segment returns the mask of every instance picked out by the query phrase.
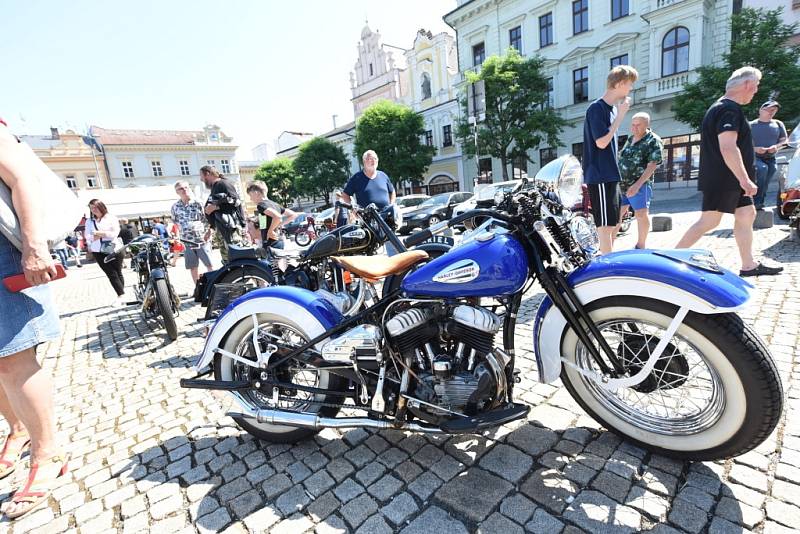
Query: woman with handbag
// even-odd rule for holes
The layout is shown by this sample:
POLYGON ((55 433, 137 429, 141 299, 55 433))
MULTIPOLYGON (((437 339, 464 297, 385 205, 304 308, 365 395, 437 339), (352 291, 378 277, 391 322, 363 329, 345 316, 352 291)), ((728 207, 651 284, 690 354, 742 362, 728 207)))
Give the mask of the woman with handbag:
POLYGON ((95 260, 108 278, 118 298, 113 303, 114 307, 124 306, 126 302, 124 295, 124 278, 122 272, 123 260, 121 256, 116 256, 107 262, 105 261, 106 257, 112 254, 116 248, 121 246, 122 242, 119 237, 120 227, 119 220, 113 215, 109 213, 105 204, 97 199, 92 199, 89 203, 91 218, 86 225, 85 235, 89 248, 95 260))

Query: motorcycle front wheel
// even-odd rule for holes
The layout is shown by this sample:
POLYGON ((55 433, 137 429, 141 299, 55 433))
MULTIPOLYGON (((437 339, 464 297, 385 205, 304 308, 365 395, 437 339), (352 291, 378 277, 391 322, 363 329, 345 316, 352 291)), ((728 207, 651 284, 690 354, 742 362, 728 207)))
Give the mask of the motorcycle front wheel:
POLYGON ((298 246, 303 247, 307 246, 311 241, 311 235, 307 232, 300 232, 295 235, 295 241, 298 246))
POLYGON ((172 341, 176 340, 178 336, 178 332, 167 282, 164 278, 155 280, 154 288, 159 314, 164 325, 168 336, 172 341))
MULTIPOLYGON (((338 407, 325 405, 344 402, 345 397, 324 395, 283 388, 279 388, 279 401, 277 406, 272 403, 272 389, 266 386, 260 390, 252 389, 235 393, 244 402, 256 409, 263 408, 278 409, 296 412, 317 414, 324 417, 334 417, 339 411, 338 407)), ((347 380, 327 372, 319 372, 315 369, 291 360, 276 369, 266 378, 278 382, 341 391, 347 390, 347 380)), ((286 345, 299 345, 308 341, 311 337, 302 326, 289 318, 267 313, 257 314, 258 331, 257 336, 265 351, 267 343, 273 343, 277 340, 286 345)), ((258 439, 279 443, 293 443, 310 438, 320 430, 262 423, 246 418, 234 418, 235 422, 243 429, 258 439)), ((239 322, 226 337, 222 349, 255 362, 256 358, 253 342, 254 325, 252 318, 248 317, 239 322)), ((216 380, 233 381, 256 379, 263 382, 262 370, 233 360, 218 353, 214 360, 214 372, 216 380)), ((287 352, 279 349, 272 357, 276 359, 287 352)))
MULTIPOLYGON (((756 447, 767 438, 776 426, 782 412, 783 394, 779 373, 767 349, 752 329, 735 313, 703 315, 690 312, 668 344, 650 375, 639 385, 611 391, 579 372, 569 364, 598 372, 598 367, 572 329, 566 330, 562 344, 562 354, 569 363, 564 365, 561 378, 565 386, 581 407, 605 427, 638 445, 665 456, 702 461, 722 459, 740 455, 756 447)), ((592 303, 587 310, 630 377, 643 367, 677 311, 674 305, 648 298, 630 297, 608 297, 592 303)))

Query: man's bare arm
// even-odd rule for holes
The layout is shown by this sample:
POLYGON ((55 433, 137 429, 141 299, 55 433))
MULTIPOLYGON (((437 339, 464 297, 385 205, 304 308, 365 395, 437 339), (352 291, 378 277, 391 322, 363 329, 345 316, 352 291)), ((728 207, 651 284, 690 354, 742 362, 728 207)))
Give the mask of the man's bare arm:
POLYGON ((736 143, 738 135, 737 132, 731 131, 729 132, 724 132, 718 135, 721 153, 726 166, 730 169, 739 182, 746 195, 751 196, 755 195, 757 191, 757 187, 750 179, 746 169, 744 165, 741 153, 736 143))

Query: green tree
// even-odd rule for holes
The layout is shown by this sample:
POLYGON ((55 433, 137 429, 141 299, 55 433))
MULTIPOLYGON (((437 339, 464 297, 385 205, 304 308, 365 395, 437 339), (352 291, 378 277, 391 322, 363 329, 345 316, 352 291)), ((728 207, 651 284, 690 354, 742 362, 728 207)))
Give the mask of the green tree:
POLYGON ((298 156, 294 159, 293 164, 297 179, 295 186, 296 191, 301 195, 308 196, 322 196, 328 202, 334 189, 344 186, 349 176, 350 165, 347 156, 341 148, 325 138, 315 137, 300 146, 298 156))
POLYGON ((379 166, 396 184, 406 180, 419 184, 435 153, 435 148, 422 143, 421 138, 425 133, 423 117, 406 106, 388 101, 380 101, 367 108, 357 122, 354 144, 354 154, 360 161, 362 153, 370 149, 375 151, 379 158, 379 166))
POLYGON ((744 66, 757 67, 763 75, 758 92, 751 103, 744 107, 745 115, 752 118, 758 116, 758 107, 769 98, 779 93, 778 99, 781 104, 780 116, 794 123, 800 111, 800 45, 791 44, 789 40, 797 30, 798 24, 782 24, 782 8, 771 10, 745 8, 731 17, 732 39, 731 50, 723 56, 722 66, 702 66, 697 69, 699 76, 698 81, 684 85, 684 91, 676 97, 672 107, 677 119, 699 131, 704 114, 710 105, 724 93, 726 80, 734 70, 744 66))
POLYGON ((295 197, 296 193, 294 186, 295 176, 296 176, 292 161, 287 158, 278 158, 274 160, 266 162, 259 167, 255 174, 254 179, 265 182, 269 189, 269 196, 280 203, 286 205, 295 197))
MULTIPOLYGON (((558 137, 566 123, 548 104, 548 81, 543 72, 543 59, 538 56, 525 59, 513 48, 509 48, 504 56, 491 56, 485 60, 478 73, 466 72, 467 82, 473 83, 483 79, 485 86, 485 120, 477 125, 477 154, 490 155, 501 160, 504 180, 508 180, 508 165, 517 158, 523 157, 529 161, 528 151, 536 149, 544 140, 551 148, 561 144, 558 137)), ((463 118, 457 125, 456 134, 466 155, 473 158, 476 154, 474 127, 468 122, 467 99, 462 99, 463 118)))

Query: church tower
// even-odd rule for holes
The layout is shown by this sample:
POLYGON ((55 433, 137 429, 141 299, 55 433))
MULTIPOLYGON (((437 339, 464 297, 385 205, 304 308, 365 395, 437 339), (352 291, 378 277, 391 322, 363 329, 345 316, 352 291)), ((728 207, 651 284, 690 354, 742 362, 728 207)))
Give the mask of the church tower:
POLYGON ((403 94, 400 73, 401 69, 396 66, 394 56, 381 41, 381 36, 379 32, 373 32, 366 24, 361 33, 361 39, 358 45, 358 59, 355 65, 355 71, 350 73, 354 117, 357 119, 370 104, 380 100, 401 101, 403 94))

